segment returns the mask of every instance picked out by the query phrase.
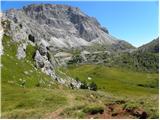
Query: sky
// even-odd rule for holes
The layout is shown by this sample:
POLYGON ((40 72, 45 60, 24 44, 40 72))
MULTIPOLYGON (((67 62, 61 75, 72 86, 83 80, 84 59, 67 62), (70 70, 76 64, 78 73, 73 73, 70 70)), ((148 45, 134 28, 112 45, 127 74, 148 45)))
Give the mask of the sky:
POLYGON ((9 10, 7 9, 14 8, 18 9, 29 4, 35 3, 36 4, 44 3, 59 4, 64 4, 73 6, 78 7, 85 13, 90 16, 95 17, 103 27, 106 27, 109 31, 110 34, 122 40, 128 41, 128 42, 137 47, 149 42, 154 39, 158 37, 158 0, 156 1, 140 1, 142 2, 136 1, 87 1, 57 1, 44 1, 35 2, 33 1, 2 1, 1 3, 1 7, 2 11, 9 10))

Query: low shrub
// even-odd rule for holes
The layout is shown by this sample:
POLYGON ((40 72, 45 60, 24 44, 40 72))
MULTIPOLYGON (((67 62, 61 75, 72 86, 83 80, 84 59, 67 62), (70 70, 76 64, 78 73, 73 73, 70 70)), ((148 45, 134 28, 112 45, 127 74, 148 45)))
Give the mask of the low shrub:
POLYGON ((89 86, 90 90, 96 91, 97 89, 97 87, 96 83, 92 82, 89 86))
POLYGON ((80 87, 82 89, 88 89, 88 86, 86 82, 84 81, 83 81, 80 87))
POLYGON ((94 114, 99 114, 97 113, 103 114, 104 110, 104 108, 100 106, 89 106, 85 108, 84 107, 83 112, 88 113, 93 115, 94 114))

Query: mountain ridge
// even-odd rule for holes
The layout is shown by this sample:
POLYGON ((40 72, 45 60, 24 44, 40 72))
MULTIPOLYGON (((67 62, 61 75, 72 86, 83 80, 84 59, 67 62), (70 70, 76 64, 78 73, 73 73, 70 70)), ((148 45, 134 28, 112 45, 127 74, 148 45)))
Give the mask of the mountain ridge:
POLYGON ((155 38, 157 39, 154 39, 150 42, 143 45, 138 48, 139 51, 144 52, 149 52, 158 53, 159 51, 159 37, 155 38))
MULTIPOLYGON (((84 13, 79 10, 81 9, 74 7, 73 7, 66 5, 47 4, 43 4, 37 5, 34 4, 30 5, 26 6, 28 7, 23 7, 23 9, 14 10, 10 10, 5 13, 5 17, 6 17, 12 21, 11 24, 11 31, 19 30, 19 31, 23 36, 23 37, 17 33, 19 37, 19 38, 14 37, 12 38, 16 40, 14 41, 19 41, 16 39, 24 39, 24 36, 27 40, 27 35, 31 34, 35 39, 35 41, 39 41, 43 39, 49 43, 50 45, 54 44, 56 45, 52 47, 65 48, 69 48, 83 46, 89 46, 95 43, 102 44, 111 45, 113 44, 118 46, 118 39, 114 37, 111 36, 106 28, 102 27, 101 27, 100 23, 95 19, 97 18, 90 17, 84 13), (20 25, 16 24, 18 23, 22 25, 20 25)), ((12 36, 17 36, 16 33, 12 33, 12 36)))

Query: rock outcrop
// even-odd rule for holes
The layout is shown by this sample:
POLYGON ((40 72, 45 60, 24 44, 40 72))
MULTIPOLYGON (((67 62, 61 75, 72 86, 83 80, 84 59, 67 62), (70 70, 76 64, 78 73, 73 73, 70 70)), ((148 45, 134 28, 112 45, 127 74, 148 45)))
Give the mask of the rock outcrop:
MULTIPOLYGON (((1 24, 0 25, 0 55, 4 54, 3 53, 3 51, 2 40, 3 34, 4 32, 1 24)), ((2 14, 0 11, 0 22, 1 22, 2 14)))
POLYGON ((28 45, 24 44, 20 44, 18 47, 17 51, 17 55, 16 55, 18 59, 22 59, 26 57, 26 51, 25 53, 26 47, 28 45))

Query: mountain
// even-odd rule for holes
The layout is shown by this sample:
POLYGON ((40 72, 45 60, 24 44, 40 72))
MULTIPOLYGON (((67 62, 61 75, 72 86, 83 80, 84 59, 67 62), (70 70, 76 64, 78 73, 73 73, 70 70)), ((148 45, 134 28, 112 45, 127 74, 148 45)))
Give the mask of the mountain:
POLYGON ((121 53, 120 54, 113 57, 112 62, 113 60, 113 65, 121 66, 122 67, 126 67, 137 70, 151 72, 159 72, 159 38, 155 39, 148 43, 138 48, 133 50, 134 51, 121 53))
POLYGON ((1 93, 2 113, 1 118, 33 118, 47 118, 51 119, 66 118, 100 118, 104 119, 135 118, 159 118, 158 107, 159 97, 158 92, 159 88, 158 83, 158 68, 159 48, 157 40, 139 48, 136 48, 124 40, 120 40, 110 35, 107 29, 101 26, 95 18, 91 17, 80 11, 80 9, 74 7, 63 5, 46 4, 36 5, 32 4, 21 9, 12 9, 3 13, 1 24, 3 28, 0 32, 0 38, 2 38, 1 57, 1 80, 2 88, 1 93))
POLYGON ((142 46, 137 49, 142 52, 146 52, 159 53, 159 37, 155 39, 149 43, 142 46))
POLYGON ((4 13, 4 19, 6 19, 10 21, 10 25, 11 33, 10 33, 13 37, 13 41, 17 41, 26 40, 24 41, 30 40, 35 43, 42 42, 48 47, 52 49, 59 48, 74 48, 82 46, 90 46, 96 43, 103 45, 110 45, 119 46, 120 43, 123 48, 124 49, 128 49, 124 46, 129 43, 123 42, 124 41, 119 42, 119 39, 116 38, 110 35, 107 29, 103 27, 101 27, 100 23, 95 19, 97 18, 91 17, 89 16, 84 13, 78 8, 65 5, 46 4, 42 4, 38 5, 33 4, 27 6, 17 10, 16 9, 12 9, 4 13), (122 44, 124 43, 125 45, 122 44))

